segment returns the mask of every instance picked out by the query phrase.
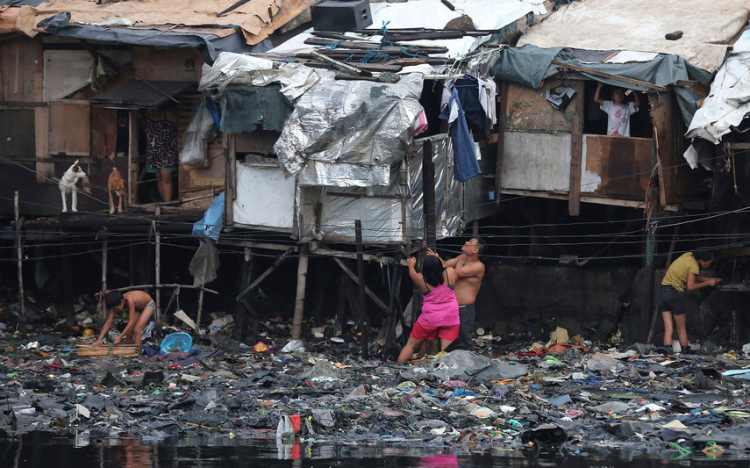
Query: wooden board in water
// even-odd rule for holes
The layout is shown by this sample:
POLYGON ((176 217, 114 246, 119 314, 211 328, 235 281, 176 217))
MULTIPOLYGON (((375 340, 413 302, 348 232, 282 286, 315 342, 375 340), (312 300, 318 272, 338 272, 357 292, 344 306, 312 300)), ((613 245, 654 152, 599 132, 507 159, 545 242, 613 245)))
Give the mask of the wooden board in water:
MULTIPOLYGON (((79 356, 108 356, 110 347, 105 345, 98 347, 94 347, 90 345, 76 345, 77 351, 79 356)), ((124 344, 126 345, 118 345, 113 347, 110 355, 114 356, 129 357, 134 357, 138 356, 136 345, 124 344)))

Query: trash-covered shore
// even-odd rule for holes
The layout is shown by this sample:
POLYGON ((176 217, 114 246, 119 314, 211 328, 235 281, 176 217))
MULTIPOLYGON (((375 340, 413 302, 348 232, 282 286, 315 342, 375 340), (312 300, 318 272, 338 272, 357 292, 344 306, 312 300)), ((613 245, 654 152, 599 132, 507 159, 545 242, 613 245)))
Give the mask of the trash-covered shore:
POLYGON ((708 354, 675 354, 643 344, 565 343, 560 335, 545 343, 510 337, 483 336, 475 342, 475 352, 457 350, 402 365, 376 359, 361 360, 356 338, 331 336, 331 327, 292 344, 283 333, 264 333, 252 346, 228 339, 229 320, 219 320, 219 326, 201 336, 184 352, 159 353, 160 339, 146 339, 144 356, 128 358, 113 355, 98 357, 77 356, 75 345, 92 338, 44 334, 15 338, 7 331, 0 339, 0 379, 0 437, 10 437, 30 431, 74 433, 79 440, 94 437, 133 437, 148 441, 205 436, 244 439, 277 437, 284 443, 323 441, 368 444, 391 443, 445 445, 459 444, 478 450, 502 447, 533 450, 546 445, 565 446, 572 451, 607 445, 648 450, 672 450, 676 453, 703 452, 711 456, 750 453, 750 431, 747 387, 750 377, 750 359, 740 351, 708 354))

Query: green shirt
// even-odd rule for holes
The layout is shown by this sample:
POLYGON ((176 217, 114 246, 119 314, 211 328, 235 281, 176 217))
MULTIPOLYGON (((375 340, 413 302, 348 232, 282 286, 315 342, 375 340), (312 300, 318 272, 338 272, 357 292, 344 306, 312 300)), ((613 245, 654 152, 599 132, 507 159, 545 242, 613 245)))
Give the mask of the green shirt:
POLYGON ((672 286, 679 291, 684 292, 686 289, 688 277, 691 274, 699 275, 700 269, 698 263, 694 257, 692 252, 687 252, 674 261, 669 267, 661 284, 672 286))

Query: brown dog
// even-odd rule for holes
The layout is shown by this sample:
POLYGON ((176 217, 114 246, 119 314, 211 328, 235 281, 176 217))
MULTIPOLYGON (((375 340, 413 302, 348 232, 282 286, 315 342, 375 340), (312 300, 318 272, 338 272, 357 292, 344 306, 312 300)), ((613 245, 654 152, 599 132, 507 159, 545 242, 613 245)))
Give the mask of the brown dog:
POLYGON ((113 167, 110 175, 108 181, 109 202, 110 210, 110 214, 114 213, 113 191, 118 197, 118 212, 122 212, 122 200, 126 193, 125 188, 125 181, 116 167, 113 167))

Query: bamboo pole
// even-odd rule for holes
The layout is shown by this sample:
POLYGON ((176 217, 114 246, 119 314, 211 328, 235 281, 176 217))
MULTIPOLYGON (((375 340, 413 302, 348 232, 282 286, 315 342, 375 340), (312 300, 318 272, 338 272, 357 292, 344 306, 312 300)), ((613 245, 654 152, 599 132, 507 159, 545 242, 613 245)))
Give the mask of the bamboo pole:
MULTIPOLYGON (((156 336, 160 338, 160 333, 157 331, 160 329, 161 319, 161 263, 160 259, 161 249, 161 243, 158 223, 154 223, 155 235, 155 286, 156 290, 155 305, 156 305, 155 312, 155 328, 156 336)), ((155 210, 155 216, 158 217, 161 213, 161 207, 157 206, 155 210)))
POLYGON ((22 221, 20 221, 19 196, 19 192, 15 190, 14 197, 15 225, 16 229, 17 247, 17 263, 20 304, 20 314, 17 329, 21 334, 25 334, 25 304, 23 280, 22 258, 22 234, 21 229, 22 221))

